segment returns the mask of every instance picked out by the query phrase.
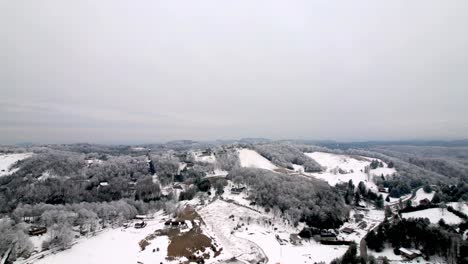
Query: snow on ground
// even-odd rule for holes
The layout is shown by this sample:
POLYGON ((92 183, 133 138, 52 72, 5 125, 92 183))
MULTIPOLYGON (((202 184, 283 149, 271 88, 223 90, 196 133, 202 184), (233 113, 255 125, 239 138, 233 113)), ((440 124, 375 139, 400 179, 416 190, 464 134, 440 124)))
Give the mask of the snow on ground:
POLYGON ((379 189, 377 187, 375 184, 372 180, 366 173, 361 172, 357 171, 359 172, 356 172, 344 174, 328 172, 316 173, 309 173, 306 175, 310 175, 316 178, 321 179, 327 182, 332 186, 334 186, 339 183, 346 183, 350 181, 351 179, 356 187, 360 181, 364 182, 368 188, 375 192, 379 189))
POLYGON ((262 156, 260 154, 253 150, 247 149, 240 149, 239 151, 239 155, 240 163, 242 167, 258 168, 262 169, 273 170, 277 169, 277 166, 276 166, 269 161, 269 160, 262 156))
MULTIPOLYGON (((347 251, 347 246, 326 246, 312 240, 301 242, 304 244, 296 246, 289 243, 281 246, 275 236, 275 232, 271 231, 267 231, 264 227, 257 225, 248 226, 248 230, 243 229, 242 231, 235 233, 236 236, 253 241, 260 246, 268 257, 269 261, 268 263, 284 263, 288 264, 305 263, 317 263, 322 261, 329 263, 335 258, 342 256, 347 251)), ((278 233, 279 237, 289 241, 289 234, 284 234, 278 233)))
POLYGON ((353 241, 359 244, 362 238, 370 231, 377 227, 384 219, 384 211, 382 210, 371 209, 367 210, 354 210, 354 209, 350 211, 350 220, 343 225, 340 230, 340 234, 338 235, 338 239, 350 241, 353 241), (354 230, 354 232, 350 234, 347 234, 341 231, 346 227, 350 228, 354 230), (362 221, 355 217, 361 217, 362 214, 362 221))
POLYGON ((32 156, 32 153, 16 153, 14 154, 1 154, 0 157, 0 177, 2 176, 9 175, 15 172, 17 169, 10 170, 10 167, 18 161, 32 156))
POLYGON ((361 181, 365 183, 367 187, 377 193, 378 188, 373 181, 373 176, 387 175, 391 175, 396 172, 394 168, 386 168, 387 164, 383 163, 385 167, 371 170, 367 174, 365 171, 366 166, 369 166, 373 158, 366 157, 345 155, 322 152, 314 152, 310 153, 303 153, 318 162, 322 166, 326 168, 324 172, 318 173, 309 173, 308 175, 327 181, 331 185, 333 186, 339 183, 347 182, 351 179, 356 186, 361 181))
POLYGON ((394 262, 398 263, 404 260, 401 255, 398 255, 394 254, 393 249, 390 245, 388 245, 381 251, 383 252, 377 252, 373 250, 369 249, 368 250, 368 255, 372 255, 377 258, 380 257, 387 257, 390 262, 394 263, 394 262))
MULTIPOLYGON (((371 176, 372 175, 378 176, 385 175, 383 176, 392 175, 397 172, 396 171, 394 168, 383 167, 381 168, 371 169, 370 172, 371 176)), ((386 164, 383 166, 387 166, 386 164)))
POLYGON ((311 153, 304 153, 308 156, 316 161, 322 166, 326 167, 328 171, 338 167, 344 170, 349 171, 351 170, 356 171, 364 170, 364 167, 369 165, 371 163, 367 159, 363 159, 359 160, 351 157, 347 155, 342 155, 330 153, 320 152, 315 152, 311 153))
POLYGON ((400 264, 401 263, 409 264, 426 263, 447 263, 442 257, 436 256, 431 256, 429 260, 429 261, 424 260, 423 257, 418 257, 412 260, 408 260, 399 255, 394 254, 393 249, 390 245, 387 244, 385 248, 384 248, 382 252, 377 252, 373 250, 369 249, 368 250, 368 255, 372 255, 377 258, 380 257, 387 257, 390 263, 400 264))
POLYGON ((303 165, 292 164, 293 168, 295 172, 304 173, 305 171, 305 169, 303 165))
POLYGON ((32 242, 34 249, 34 251, 41 252, 42 250, 42 243, 50 237, 46 234, 43 235, 35 236, 30 236, 30 241, 32 242))
POLYGON ((147 221, 148 226, 142 229, 137 229, 130 227, 126 229, 118 228, 107 230, 96 236, 86 239, 79 240, 78 243, 71 248, 45 257, 34 262, 37 264, 60 264, 64 263, 73 264, 79 264, 83 263, 92 264, 112 263, 119 264, 135 263, 139 262, 146 263, 169 263, 166 259, 167 253, 167 249, 169 241, 167 236, 159 236, 152 240, 150 245, 142 252, 139 246, 138 242, 156 230, 164 227, 164 222, 161 214, 158 214, 155 220, 147 221), (153 252, 158 247, 159 251, 153 252))
MULTIPOLYGON (((385 206, 390 205, 394 205, 399 204, 400 198, 404 204, 407 200, 411 198, 412 194, 408 194, 403 196, 402 196, 399 198, 389 197, 390 201, 390 202, 385 201, 384 204, 385 206)), ((380 192, 377 194, 381 194, 384 198, 385 199, 390 194, 386 193, 380 192)))
POLYGON ((431 201, 435 193, 435 191, 431 191, 431 193, 427 193, 422 189, 424 188, 419 188, 416 192, 416 194, 414 198, 412 200, 412 206, 417 206, 421 200, 427 199, 430 201, 431 201))
POLYGON ((456 210, 461 212, 467 215, 468 215, 468 203, 460 202, 450 202, 452 203, 448 203, 447 206, 451 206, 456 210))
POLYGON ((182 170, 184 170, 186 168, 187 164, 182 162, 179 162, 179 165, 177 173, 180 174, 182 170))
POLYGON ((289 243, 289 235, 292 233, 298 233, 300 230, 292 227, 279 218, 274 218, 271 214, 261 213, 251 209, 221 200, 216 200, 204 208, 199 211, 207 226, 207 232, 215 234, 224 249, 227 257, 237 256, 240 260, 257 262, 264 254, 268 257, 268 263, 313 263, 321 261, 329 262, 333 259, 342 256, 347 249, 347 246, 334 246, 322 245, 315 242, 302 241, 302 245, 295 246, 289 243), (276 235, 285 240, 282 246, 276 238, 276 235), (268 224, 270 220, 274 225, 268 224))
POLYGON ((444 208, 429 208, 431 209, 427 209, 408 213, 403 213, 402 216, 404 218, 427 218, 429 219, 431 223, 436 224, 440 221, 439 220, 443 218, 446 223, 449 224, 458 224, 462 222, 462 219, 461 219, 457 216, 446 209, 444 208))
POLYGON ((199 162, 210 163, 214 163, 216 162, 216 158, 212 152, 210 155, 203 154, 200 152, 194 152, 194 155, 195 161, 199 162))
POLYGON ((263 212, 265 211, 264 207, 256 205, 251 205, 251 201, 249 200, 248 199, 248 191, 244 191, 239 194, 236 194, 231 192, 231 188, 236 187, 240 187, 236 185, 229 181, 229 182, 228 186, 224 189, 224 194, 223 192, 222 196, 225 201, 233 201, 233 202, 243 206, 246 206, 253 209, 258 211, 263 212))
POLYGON ((211 173, 209 173, 205 176, 208 177, 213 177, 226 176, 228 175, 228 171, 217 169, 216 169, 211 173))

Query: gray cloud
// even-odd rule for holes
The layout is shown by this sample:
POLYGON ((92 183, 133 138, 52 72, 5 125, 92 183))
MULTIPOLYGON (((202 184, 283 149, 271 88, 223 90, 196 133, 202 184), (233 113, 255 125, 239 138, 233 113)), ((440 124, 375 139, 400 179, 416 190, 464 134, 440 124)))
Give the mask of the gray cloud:
POLYGON ((468 137, 468 105, 465 101, 468 96, 468 38, 466 32, 468 5, 465 1, 394 1, 383 3, 372 1, 337 3, 326 1, 195 1, 182 3, 175 1, 77 1, 46 0, 33 2, 1 1, 0 7, 0 144, 22 141, 51 142, 151 142, 183 138, 210 139, 249 137, 328 139, 346 140, 435 138, 446 139, 468 137))

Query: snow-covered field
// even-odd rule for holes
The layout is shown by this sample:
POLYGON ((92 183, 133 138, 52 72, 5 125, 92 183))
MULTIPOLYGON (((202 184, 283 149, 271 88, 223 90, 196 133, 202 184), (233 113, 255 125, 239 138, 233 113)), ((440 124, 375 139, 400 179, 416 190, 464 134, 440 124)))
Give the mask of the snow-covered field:
POLYGON ((348 246, 334 246, 322 245, 313 241, 302 241, 302 245, 294 246, 289 241, 289 235, 300 231, 283 222, 280 218, 275 218, 271 215, 254 211, 247 208, 223 201, 217 200, 199 211, 204 220, 207 225, 208 233, 215 235, 226 251, 225 257, 230 257, 235 256, 244 261, 252 261, 259 260, 262 256, 266 255, 268 259, 268 263, 313 263, 321 261, 329 262, 333 259, 342 256, 346 250, 348 246), (275 235, 286 241, 281 246, 275 235), (270 220, 274 225, 268 224, 270 220))
MULTIPOLYGON (((275 237, 276 233, 269 231, 265 231, 265 228, 257 225, 253 225, 248 228, 248 230, 244 230, 235 234, 236 236, 253 241, 260 246, 268 257, 269 261, 268 263, 283 263, 287 264, 306 263, 317 263, 322 261, 329 263, 335 258, 342 256, 347 249, 347 246, 331 246, 323 245, 313 240, 307 241, 303 241, 301 245, 296 246, 289 243, 289 242, 284 245, 280 245, 278 241, 275 237)), ((278 233, 279 237, 282 239, 289 240, 289 235, 278 233)))
POLYGON ((424 188, 419 188, 416 192, 416 194, 414 198, 412 200, 412 206, 417 206, 421 200, 427 199, 430 201, 431 201, 435 193, 435 191, 431 191, 431 193, 427 193, 422 189, 424 188))
POLYGON ((277 166, 276 166, 267 159, 255 151, 254 150, 246 149, 240 149, 239 151, 239 155, 240 163, 242 167, 257 168, 269 170, 273 170, 277 169, 277 166))
POLYGON ((11 170, 10 169, 11 166, 16 163, 16 162, 29 157, 32 156, 32 153, 17 153, 13 154, 4 154, 0 155, 0 176, 3 176, 11 174, 15 172, 15 169, 11 170))
POLYGON ((454 209, 464 213, 464 214, 468 215, 468 204, 464 202, 450 202, 452 203, 448 203, 447 206, 452 206, 454 209))
POLYGON ((369 166, 373 159, 367 157, 343 155, 331 153, 319 152, 305 153, 305 154, 315 160, 322 166, 327 169, 321 173, 313 173, 307 174, 326 181, 333 186, 339 183, 347 182, 351 179, 356 186, 361 181, 365 183, 368 188, 376 192, 378 189, 373 181, 373 177, 383 175, 385 176, 394 174, 397 171, 393 168, 387 168, 387 164, 383 163, 384 167, 371 170, 367 174, 365 171, 366 166, 369 166), (340 169, 343 173, 340 173, 340 169))
MULTIPOLYGON (((168 243, 169 243, 167 236, 159 236, 152 240, 150 245, 142 252, 139 246, 138 242, 145 238, 148 234, 151 234, 154 230, 163 228, 164 222, 162 219, 162 214, 158 213, 154 220, 148 221, 148 226, 142 229, 136 229, 132 227, 125 229, 118 228, 114 229, 109 229, 98 235, 87 239, 82 239, 70 249, 47 256, 34 262, 38 264, 61 264, 65 263, 72 264, 80 264, 84 263, 91 264, 114 263, 164 263, 169 263, 166 259, 168 243), (159 251, 153 252, 158 247, 159 251)), ((28 261, 16 263, 28 263, 28 261)))
POLYGON ((348 171, 352 170, 357 171, 364 170, 364 167, 370 164, 368 160, 363 158, 359 160, 351 157, 347 155, 342 155, 330 153, 321 152, 304 153, 316 161, 322 166, 326 167, 328 171, 338 167, 344 170, 348 171))
POLYGON ((462 222, 462 219, 461 219, 457 216, 446 209, 442 208, 429 208, 431 209, 427 209, 408 213, 403 213, 402 216, 404 218, 427 218, 429 219, 431 223, 436 224, 438 223, 440 219, 444 219, 445 223, 450 224, 458 224, 462 222))

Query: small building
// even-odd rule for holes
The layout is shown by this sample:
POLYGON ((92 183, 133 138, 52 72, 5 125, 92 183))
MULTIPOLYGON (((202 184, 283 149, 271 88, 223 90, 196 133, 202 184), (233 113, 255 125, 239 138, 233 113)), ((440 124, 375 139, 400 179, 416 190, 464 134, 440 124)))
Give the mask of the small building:
POLYGON ((136 222, 134 226, 136 229, 140 229, 146 227, 147 223, 143 221, 141 222, 137 223, 136 222))
POLYGON ((385 193, 389 193, 389 188, 381 186, 381 187, 378 188, 378 191, 381 192, 385 193))
POLYGON ((183 187, 179 184, 175 183, 177 184, 173 184, 173 188, 176 189, 183 190, 183 187))
POLYGON ((337 238, 336 234, 333 232, 329 230, 321 230, 320 232, 320 236, 321 240, 336 240, 337 238))
POLYGON ((30 224, 37 222, 40 218, 40 214, 39 216, 35 216, 27 215, 29 216, 24 216, 22 217, 23 221, 27 223, 32 223, 30 224))
POLYGON ((135 219, 144 221, 145 220, 149 220, 154 219, 154 216, 150 215, 137 215, 133 218, 135 219))
POLYGON ((100 181, 99 186, 104 187, 109 186, 109 183, 107 182, 101 182, 100 181))
POLYGON ((290 234, 290 243, 293 245, 302 245, 302 241, 301 237, 297 234, 290 234))
POLYGON ((409 260, 415 259, 416 257, 421 256, 421 252, 419 251, 414 250, 414 251, 404 248, 399 248, 401 255, 409 260))
POLYGON ((362 221, 364 218, 364 214, 357 213, 353 215, 355 219, 356 222, 362 221))
POLYGON ((44 234, 47 232, 47 228, 45 227, 33 226, 32 225, 28 231, 28 234, 31 236, 36 236, 44 234))
POLYGON ((234 187, 232 188, 231 189, 231 193, 234 194, 239 194, 246 189, 245 188, 245 187, 238 188, 234 187))
POLYGON ((358 225, 359 228, 364 229, 367 227, 367 222, 365 221, 361 221, 358 225))
POLYGON ((341 232, 348 234, 352 234, 354 231, 355 230, 349 227, 346 227, 342 229, 341 232))
POLYGON ((428 198, 424 198, 426 199, 423 199, 419 201, 419 205, 421 205, 425 206, 430 204, 430 200, 428 198))

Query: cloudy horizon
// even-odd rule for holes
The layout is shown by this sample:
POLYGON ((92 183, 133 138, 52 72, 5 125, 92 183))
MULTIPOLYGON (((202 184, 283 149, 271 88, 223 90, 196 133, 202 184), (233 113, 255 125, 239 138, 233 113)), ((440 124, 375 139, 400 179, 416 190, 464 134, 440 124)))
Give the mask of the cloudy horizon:
POLYGON ((328 1, 201 1, 191 2, 157 1, 132 2, 128 1, 77 1, 44 0, 28 2, 18 1, 0 1, 0 144, 23 142, 58 143, 88 142, 99 143, 149 143, 180 139, 209 140, 253 137, 348 141, 426 139, 468 139, 468 50, 468 36, 465 28, 468 23, 468 1, 395 1, 380 3, 373 1, 348 2, 339 4, 328 1))

